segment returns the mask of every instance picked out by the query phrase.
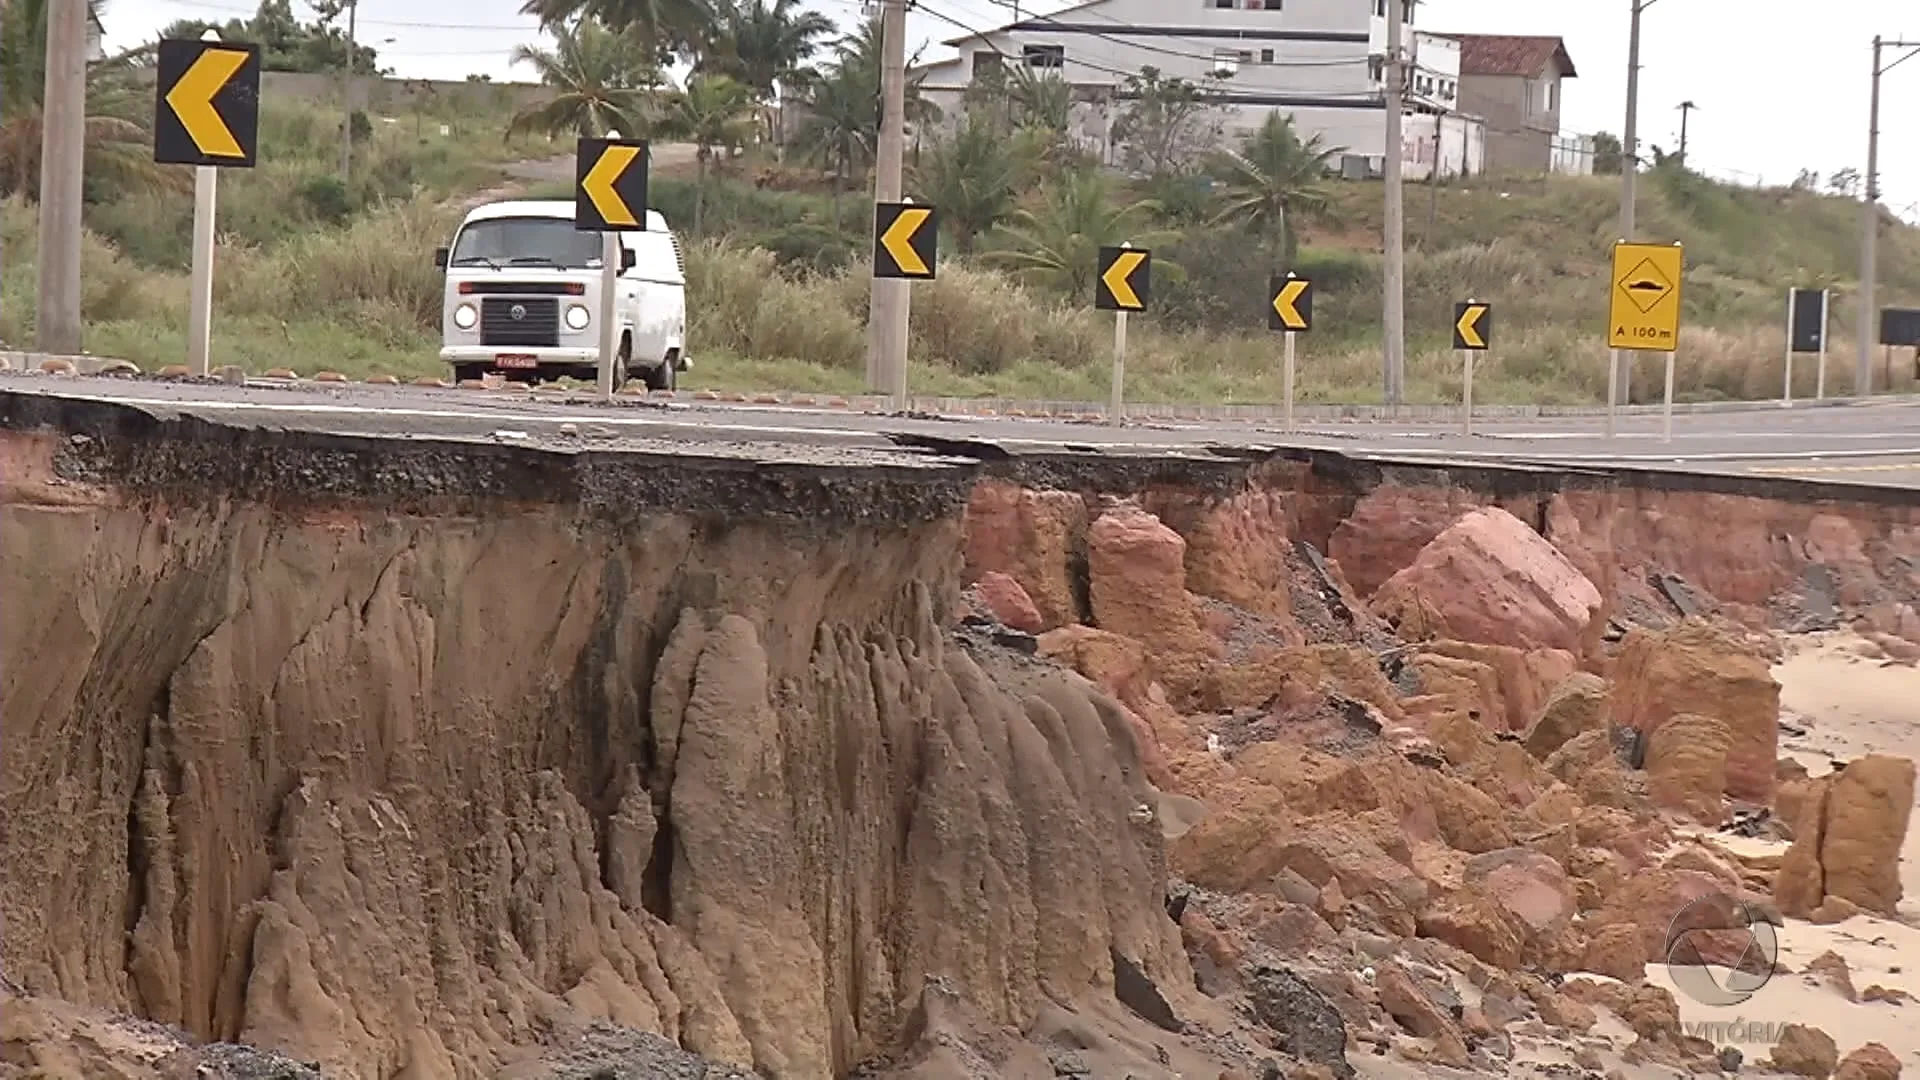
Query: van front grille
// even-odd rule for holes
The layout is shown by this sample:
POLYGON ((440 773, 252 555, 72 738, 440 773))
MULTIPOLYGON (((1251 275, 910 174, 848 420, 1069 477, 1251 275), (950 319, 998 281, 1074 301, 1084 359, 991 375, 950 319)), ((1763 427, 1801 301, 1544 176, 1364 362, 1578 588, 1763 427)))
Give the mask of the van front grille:
POLYGON ((558 345, 558 300, 552 297, 490 298, 482 299, 480 326, 481 345, 490 346, 554 347, 558 345))

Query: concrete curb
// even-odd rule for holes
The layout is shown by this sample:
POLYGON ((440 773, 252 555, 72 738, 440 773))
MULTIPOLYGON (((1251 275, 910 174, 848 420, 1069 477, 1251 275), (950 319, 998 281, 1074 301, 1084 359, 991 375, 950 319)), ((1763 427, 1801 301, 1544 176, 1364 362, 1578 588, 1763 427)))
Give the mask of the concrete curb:
MULTIPOLYGON (((56 376, 107 376, 199 381, 350 385, 357 383, 341 373, 325 370, 305 378, 286 368, 274 368, 253 376, 236 366, 219 367, 207 376, 195 376, 183 365, 167 365, 148 375, 130 361, 87 355, 78 356, 0 350, 0 370, 56 376)), ((931 415, 1094 421, 1106 420, 1106 404, 1088 401, 910 396, 906 412, 931 415)), ((618 396, 665 402, 680 401, 887 413, 895 411, 890 395, 830 395, 796 392, 651 391, 630 382, 618 396)), ((1381 422, 1460 423, 1460 407, 1453 404, 1404 405, 1396 409, 1370 404, 1295 403, 1294 421, 1301 424, 1361 424, 1381 422)), ((1277 404, 1211 405, 1176 403, 1131 403, 1125 406, 1126 421, 1272 424, 1284 421, 1284 409, 1277 404)), ((1866 405, 1920 403, 1920 394, 1886 394, 1863 398, 1847 396, 1813 399, 1674 403, 1674 416, 1745 412, 1775 408, 1786 411, 1866 405)), ((476 390, 571 400, 595 396, 591 388, 532 387, 493 376, 457 383, 427 375, 405 380, 390 374, 374 374, 356 382, 361 385, 476 390)), ((1589 419, 1605 416, 1604 405, 1477 405, 1474 418, 1487 421, 1589 419)), ((1621 405, 1616 414, 1623 417, 1660 416, 1660 405, 1621 405)))

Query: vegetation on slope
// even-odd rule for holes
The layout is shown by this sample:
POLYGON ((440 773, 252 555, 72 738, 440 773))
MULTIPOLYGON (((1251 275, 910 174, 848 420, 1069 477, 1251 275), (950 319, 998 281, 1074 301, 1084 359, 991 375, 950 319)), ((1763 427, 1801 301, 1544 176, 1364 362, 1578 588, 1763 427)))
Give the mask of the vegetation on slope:
MULTIPOLYGON (((367 116, 351 185, 337 180, 339 113, 309 102, 265 102, 261 168, 223 175, 214 345, 217 362, 368 373, 435 374, 441 281, 429 258, 472 199, 522 189, 500 183, 509 160, 564 157, 573 135, 607 126, 696 145, 691 176, 657 174, 653 202, 688 233, 693 369, 685 385, 851 391, 861 389, 870 222, 866 198, 879 67, 870 25, 818 52, 827 31, 784 0, 740 0, 723 31, 683 32, 696 71, 683 88, 667 84, 646 33, 562 21, 554 49, 529 52, 551 93, 516 114, 367 116), (782 161, 757 150, 792 100, 810 105, 782 161)), ((1377 400, 1381 186, 1326 179, 1322 165, 1337 148, 1300 138, 1279 115, 1229 153, 1207 153, 1218 126, 1198 88, 1143 71, 1125 126, 1142 147, 1127 174, 1099 168, 1068 135, 1072 99, 1059 84, 1017 69, 914 150, 909 188, 944 212, 942 279, 913 287, 913 388, 918 392, 1101 400, 1105 396, 1112 322, 1090 310, 1090 271, 1097 246, 1127 240, 1156 250, 1155 310, 1136 321, 1128 361, 1132 400, 1273 401, 1278 340, 1265 329, 1264 289, 1271 271, 1289 267, 1316 280, 1316 330, 1301 342, 1300 392, 1305 400, 1377 400)), ((1418 401, 1457 397, 1458 363, 1445 349, 1452 304, 1470 295, 1496 304, 1497 346, 1475 376, 1480 400, 1591 402, 1604 391, 1606 256, 1618 207, 1614 179, 1474 179, 1408 191, 1409 396, 1418 401)), ((1838 288, 1829 386, 1847 387, 1859 204, 1802 190, 1741 190, 1711 183, 1669 157, 1640 186, 1646 235, 1687 243, 1689 269, 1678 387, 1684 397, 1768 397, 1779 392, 1783 292, 1790 283, 1838 288)), ((158 366, 183 356, 191 197, 164 172, 119 176, 88 204, 88 348, 158 366)), ((9 259, 0 272, 0 340, 29 337, 34 223, 24 184, 0 212, 9 259)), ((1920 231, 1890 223, 1882 252, 1883 303, 1920 302, 1920 231)), ((553 162, 533 194, 565 195, 568 163, 553 162)), ((1658 377, 1638 377, 1635 396, 1658 392, 1658 377)), ((1812 392, 1812 364, 1801 364, 1801 393, 1812 392)))

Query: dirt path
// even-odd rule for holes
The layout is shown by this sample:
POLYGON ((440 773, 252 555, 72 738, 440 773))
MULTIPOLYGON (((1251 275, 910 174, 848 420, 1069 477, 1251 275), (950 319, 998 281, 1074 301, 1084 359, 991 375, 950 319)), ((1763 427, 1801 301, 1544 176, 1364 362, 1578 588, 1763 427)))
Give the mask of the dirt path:
MULTIPOLYGON (((575 160, 572 152, 544 157, 523 159, 506 165, 507 179, 501 183, 449 200, 447 204, 464 213, 477 206, 490 202, 517 197, 540 185, 570 182, 573 177, 575 160)), ((651 148, 652 169, 655 174, 671 174, 690 167, 695 160, 696 148, 692 144, 658 144, 651 148)))

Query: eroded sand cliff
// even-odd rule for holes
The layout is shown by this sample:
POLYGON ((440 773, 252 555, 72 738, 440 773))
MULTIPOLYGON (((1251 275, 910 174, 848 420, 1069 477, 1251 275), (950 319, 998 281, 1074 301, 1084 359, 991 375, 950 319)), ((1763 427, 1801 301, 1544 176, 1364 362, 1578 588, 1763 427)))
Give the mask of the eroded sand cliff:
MULTIPOLYGON (((1767 807, 1784 842, 1814 807, 1911 800, 1911 764, 1879 758, 1817 781, 1780 763, 1779 698, 1762 629, 1852 623, 1891 654, 1920 648, 1920 511, 1864 492, 1813 500, 1758 484, 1360 466, 1331 455, 1240 461, 1063 458, 1002 465, 898 460, 849 468, 279 436, 99 411, 0 436, 0 700, 3 704, 0 1060, 64 1075, 170 1076, 184 1040, 114 1013, 271 1048, 351 1080, 592 1075, 551 1065, 556 1047, 631 1055, 639 1031, 710 1060, 807 1080, 876 1064, 926 1078, 1085 1075, 1094 1059, 1143 1078, 1247 1070, 1379 1077, 1395 1062, 1510 1074, 1549 1032, 1571 1062, 1703 1068, 1717 1048, 1684 1031, 1673 993, 1647 981, 1676 911, 1702 896, 1807 892, 1805 907, 1892 915, 1901 893, 1882 867, 1906 830, 1798 829, 1797 854, 1743 857, 1680 832, 1767 807)), ((1694 959, 1739 953, 1745 932, 1717 908, 1694 959)))
POLYGON ((201 1037, 267 1043, 343 1077, 482 1076, 555 1027, 599 1017, 661 1033, 704 1055, 791 1077, 826 1077, 895 1044, 928 976, 939 975, 996 1022, 1024 1027, 1042 1003, 1111 987, 1114 950, 1169 986, 1191 985, 1177 931, 1163 914, 1163 845, 1122 718, 1078 677, 998 652, 976 657, 945 633, 956 583, 957 520, 834 530, 761 521, 716 528, 669 515, 604 525, 550 507, 502 507, 487 519, 299 509, 51 482, 54 439, 8 436, 9 500, 0 511, 0 581, 6 582, 4 836, 5 973, 41 993, 182 1025, 201 1037))

